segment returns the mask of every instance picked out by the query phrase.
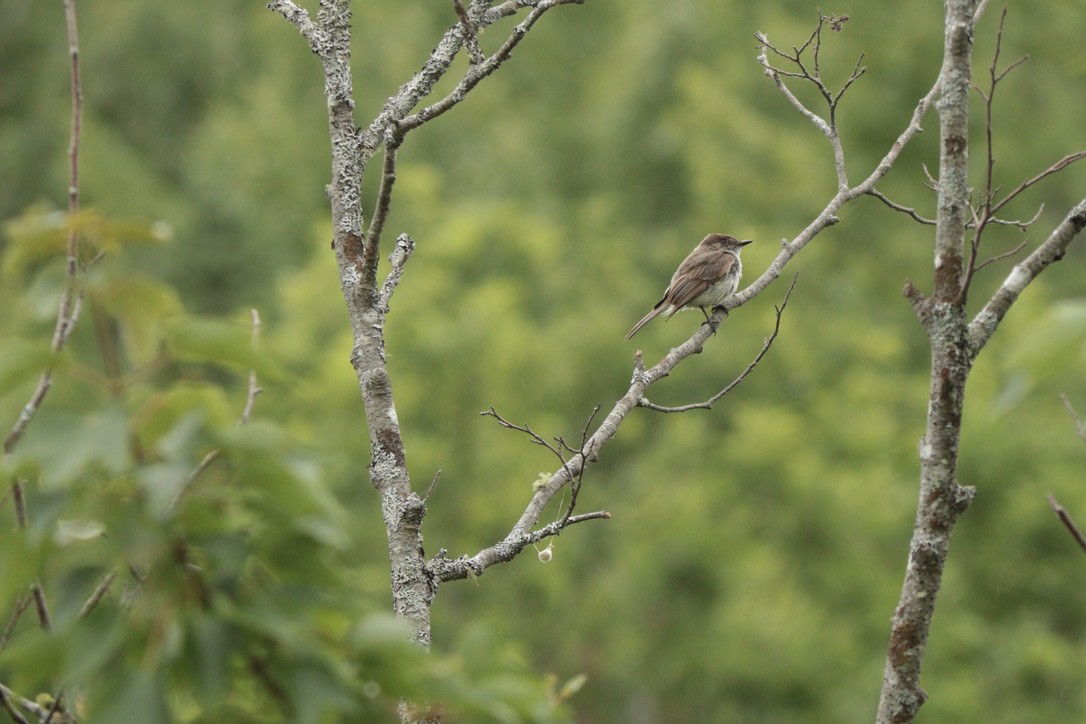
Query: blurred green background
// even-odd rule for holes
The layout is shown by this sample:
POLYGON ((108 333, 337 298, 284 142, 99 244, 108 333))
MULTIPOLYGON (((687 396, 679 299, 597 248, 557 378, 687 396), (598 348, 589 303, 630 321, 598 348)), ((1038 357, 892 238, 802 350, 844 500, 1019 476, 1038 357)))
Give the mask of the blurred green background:
MULTIPOLYGON (((322 192, 330 166, 320 66, 294 28, 256 2, 113 3, 78 3, 85 98, 82 193, 104 248, 125 247, 92 268, 90 305, 46 407, 21 452, 33 489, 30 512, 48 520, 96 518, 113 534, 98 553, 77 553, 40 534, 40 567, 69 585, 72 573, 151 552, 175 563, 178 531, 206 555, 204 570, 252 585, 254 558, 320 602, 269 605, 283 616, 264 630, 244 617, 250 599, 213 577, 205 598, 178 580, 153 594, 193 605, 178 634, 173 679, 148 671, 145 639, 103 636, 142 679, 115 702, 158 700, 147 712, 180 719, 212 715, 192 702, 248 696, 184 676, 231 654, 182 642, 271 635, 320 609, 327 628, 283 674, 292 676, 314 656, 333 672, 342 631, 365 612, 389 608, 387 558, 379 505, 366 477, 368 446, 322 192), (231 450, 230 492, 198 492, 178 520, 153 507, 160 474, 175 479, 216 445, 231 450), (261 386, 251 434, 232 430, 245 398, 249 307, 261 311, 261 386), (278 521, 294 526, 300 508, 308 515, 301 539, 267 537, 278 521), (226 550, 240 534, 252 547, 234 571, 226 550), (123 220, 143 230, 138 244, 124 244, 123 220), (122 512, 136 499, 145 517, 122 512), (95 480, 116 495, 107 506, 95 480)), ((386 242, 405 231, 419 244, 388 317, 388 356, 412 474, 418 489, 443 470, 425 525, 427 553, 470 554, 502 537, 522 511, 536 477, 557 464, 545 451, 477 414, 493 404, 507 418, 573 441, 595 403, 607 408, 626 388, 635 347, 621 337, 658 297, 679 260, 710 230, 758 240, 743 253, 748 282, 820 211, 836 187, 828 143, 788 105, 756 65, 755 31, 788 48, 812 32, 818 6, 804 2, 591 1, 549 12, 504 66, 452 112, 412 134, 403 149, 386 242)), ((460 704, 461 721, 565 716, 580 722, 868 722, 877 703, 890 617, 897 602, 914 512, 927 390, 927 341, 900 291, 905 280, 929 287, 933 231, 871 200, 858 200, 786 269, 800 276, 775 347, 756 372, 714 410, 667 417, 635 411, 587 477, 578 510, 610 509, 612 520, 579 525, 557 538, 552 562, 529 556, 440 590, 433 612, 434 648, 474 676, 501 650, 513 669, 587 681, 565 706, 544 714, 460 704)), ((1086 559, 1046 506, 1050 492, 1086 523, 1086 450, 1058 396, 1061 391, 1086 414, 1083 242, 1025 293, 980 359, 969 384, 959 480, 979 491, 956 532, 924 669, 922 721, 1070 721, 1086 717, 1082 667, 1086 630, 1086 559)), ((61 267, 26 250, 49 248, 49 210, 65 208, 69 106, 65 30, 60 2, 0 1, 0 209, 5 343, 0 411, 5 432, 30 391, 51 326, 61 267)), ((1086 143, 1086 22, 1081 2, 1010 7, 1002 58, 1031 57, 998 88, 995 112, 996 182, 1008 189, 1086 143)), ((942 58, 941 3, 856 3, 822 8, 851 16, 842 33, 826 33, 821 66, 839 84, 863 51, 868 72, 849 92, 839 114, 852 182, 858 182, 884 154, 933 80, 942 58)), ((454 16, 449 1, 355 3, 354 70, 360 125, 416 70, 454 16)), ((787 285, 784 278, 729 318, 707 348, 649 394, 665 405, 704 399, 730 381, 759 349, 787 285)), ((1009 218, 1041 217, 1026 235, 1036 245, 1086 191, 1086 165, 1048 180, 1007 208, 1009 218)), ((922 167, 938 168, 935 112, 880 189, 929 217, 934 214, 922 167)), ((699 316, 654 323, 635 339, 650 363, 693 331, 699 316)), ((975 80, 984 83, 1001 8, 993 5, 977 30, 975 80)), ((970 307, 976 310, 1014 263, 1004 260, 979 272, 970 307)), ((1014 248, 1024 232, 994 227, 985 234, 985 258, 1014 248)), ((981 104, 975 99, 973 184, 983 188, 981 104)), ((11 601, 27 570, 7 564, 0 589, 11 601)), ((22 649, 0 661, 0 680, 25 670, 22 649)), ((363 715, 346 707, 315 710, 315 721, 363 715)), ((23 684, 31 694, 50 678, 43 662, 23 684)), ((484 50, 497 47, 509 24, 484 35, 484 50)), ((149 606, 145 634, 157 642, 155 606, 149 606)), ((366 176, 371 204, 379 163, 366 176)), ((26 619, 17 633, 39 646, 26 619)))

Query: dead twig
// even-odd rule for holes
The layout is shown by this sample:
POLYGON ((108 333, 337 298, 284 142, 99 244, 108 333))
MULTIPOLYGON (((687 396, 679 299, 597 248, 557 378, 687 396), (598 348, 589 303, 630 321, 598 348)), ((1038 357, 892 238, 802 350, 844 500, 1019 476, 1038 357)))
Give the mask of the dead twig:
POLYGON ((1074 539, 1083 550, 1086 551, 1086 537, 1076 524, 1067 510, 1050 494, 1047 498, 1049 505, 1069 532, 1074 539))

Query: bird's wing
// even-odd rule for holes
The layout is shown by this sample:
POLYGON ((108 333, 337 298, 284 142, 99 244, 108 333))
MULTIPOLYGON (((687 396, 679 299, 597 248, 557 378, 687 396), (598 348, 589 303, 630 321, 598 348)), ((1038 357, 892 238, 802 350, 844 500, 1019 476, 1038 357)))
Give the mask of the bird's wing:
POLYGON ((723 279, 737 259, 733 254, 714 249, 697 248, 679 266, 665 295, 665 301, 678 308, 690 303, 714 284, 723 279))

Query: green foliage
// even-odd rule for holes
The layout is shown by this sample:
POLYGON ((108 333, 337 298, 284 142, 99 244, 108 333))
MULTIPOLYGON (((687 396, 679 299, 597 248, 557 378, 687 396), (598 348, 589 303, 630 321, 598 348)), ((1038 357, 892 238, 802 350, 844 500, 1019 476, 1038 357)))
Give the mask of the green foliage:
MULTIPOLYGON (((0 653, 0 681, 20 692, 63 693, 75 713, 95 721, 393 721, 400 699, 432 703, 458 716, 514 722, 558 720, 562 695, 511 652, 486 663, 426 653, 411 643, 405 626, 382 612, 364 583, 378 562, 354 557, 358 519, 329 487, 327 453, 299 443, 288 427, 263 414, 239 426, 242 399, 234 382, 255 369, 271 405, 289 379, 273 358, 254 349, 251 326, 184 313, 172 288, 149 275, 130 274, 117 247, 89 267, 82 315, 94 324, 94 338, 73 337, 73 349, 54 368, 53 390, 13 454, 4 458, 5 480, 20 479, 29 521, 25 531, 4 526, 0 587, 6 610, 39 580, 53 622, 49 632, 37 626, 32 609, 13 621, 11 642, 0 653), (100 586, 107 586, 100 601, 84 610, 100 586)), ((22 232, 54 218, 29 214, 9 227, 9 243, 0 262, 24 297, 34 294, 39 276, 56 273, 48 259, 28 253, 49 236, 22 232)), ((44 334, 36 342, 15 338, 2 355, 5 420, 14 417, 23 389, 51 360, 44 334)), ((478 628, 464 646, 474 656, 482 651, 478 628)), ((3 323, 17 331, 25 321, 12 314, 3 323)))
MULTIPOLYGON (((27 478, 28 531, 0 525, 0 618, 37 578, 54 608, 55 631, 41 634, 28 610, 0 660, 0 680, 27 695, 65 688, 93 717, 149 721, 392 720, 399 696, 439 703, 452 721, 558 720, 572 709, 583 721, 860 721, 873 712, 916 501, 916 450, 927 402, 927 343, 899 289, 906 279, 929 285, 932 232, 870 200, 855 204, 788 268, 800 274, 779 340, 757 372, 712 411, 662 417, 637 410, 586 479, 578 510, 610 509, 612 520, 582 524, 561 535, 546 566, 530 556, 441 590, 433 608, 437 655, 421 656, 386 615, 389 577, 380 512, 364 470, 369 458, 348 329, 328 244, 326 123, 318 64, 290 26, 253 4, 224 4, 209 24, 206 5, 80 2, 86 99, 82 231, 88 235, 86 306, 69 351, 54 360, 47 348, 63 274, 65 171, 67 88, 59 3, 14 3, 1 26, 0 218, 11 219, 0 242, 0 420, 13 421, 46 364, 57 370, 47 403, 2 473, 27 478), (251 367, 264 389, 249 425, 237 427, 251 367), (84 620, 77 613, 104 574, 119 571, 106 599, 84 620), (258 349, 251 347, 250 307, 264 320, 258 349), (189 475, 212 450, 219 456, 186 488, 189 475)), ((472 553, 507 533, 541 472, 558 465, 546 452, 476 413, 493 405, 508 418, 574 441, 593 404, 607 405, 625 389, 633 347, 621 335, 657 298, 678 260, 710 229, 756 238, 743 257, 750 279, 775 255, 777 239, 794 236, 836 187, 826 141, 781 98, 753 61, 755 30, 787 46, 804 40, 815 22, 810 3, 591 2, 548 14, 505 66, 452 112, 412 134, 403 147, 388 237, 406 230, 419 244, 391 305, 387 351, 409 463, 419 489, 442 470, 425 525, 428 552, 472 553)), ((1086 415, 1078 245, 1023 296, 979 360, 970 382, 959 476, 979 493, 957 532, 924 671, 925 717, 937 721, 1074 720, 1085 706, 1079 662, 1086 635, 1082 558, 1044 503, 1048 492, 1085 520, 1084 449, 1057 394, 1063 392, 1086 415)), ((869 69, 840 107, 852 181, 879 160, 936 74, 943 33, 938 5, 826 8, 852 16, 842 33, 828 34, 823 69, 844 79, 862 50, 869 69)), ((996 94, 996 180, 1007 189, 1083 144, 1080 114, 1066 96, 1084 75, 1081 14, 1057 3, 1009 15, 1003 58, 1031 57, 996 94)), ((355 3, 357 118, 364 123, 413 71, 453 17, 450 3, 355 3)), ((783 283, 732 315, 704 352, 651 392, 661 404, 705 399, 732 379, 762 345, 783 283)), ((921 164, 937 164, 936 120, 930 116, 882 190, 931 217, 921 164)), ((1086 187, 1086 168, 1073 167, 1006 210, 1022 219, 1047 203, 1029 238, 1040 240, 1086 187)), ((651 362, 698 324, 696 313, 651 326, 636 339, 651 362)), ((986 231, 983 259, 1014 248, 1023 234, 1010 227, 986 231)), ((978 73, 990 59, 997 9, 990 9, 976 33, 978 73)), ((1013 261, 980 270, 970 304, 976 310, 1013 261)))

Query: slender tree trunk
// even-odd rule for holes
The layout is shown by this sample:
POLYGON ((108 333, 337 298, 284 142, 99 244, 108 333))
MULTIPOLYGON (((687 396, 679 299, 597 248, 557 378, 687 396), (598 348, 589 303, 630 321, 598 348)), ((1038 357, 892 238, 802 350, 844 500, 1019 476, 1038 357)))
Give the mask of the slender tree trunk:
POLYGON ((917 514, 900 602, 894 614, 877 720, 881 724, 911 721, 926 698, 918 680, 954 525, 974 497, 974 489, 957 484, 957 467, 965 387, 974 354, 970 349, 962 283, 965 234, 969 211, 968 184, 968 110, 971 70, 971 58, 976 0, 946 0, 944 61, 940 76, 939 112, 941 145, 933 295, 927 298, 909 284, 905 290, 929 337, 931 348, 931 385, 926 430, 920 449, 921 480, 917 514))

